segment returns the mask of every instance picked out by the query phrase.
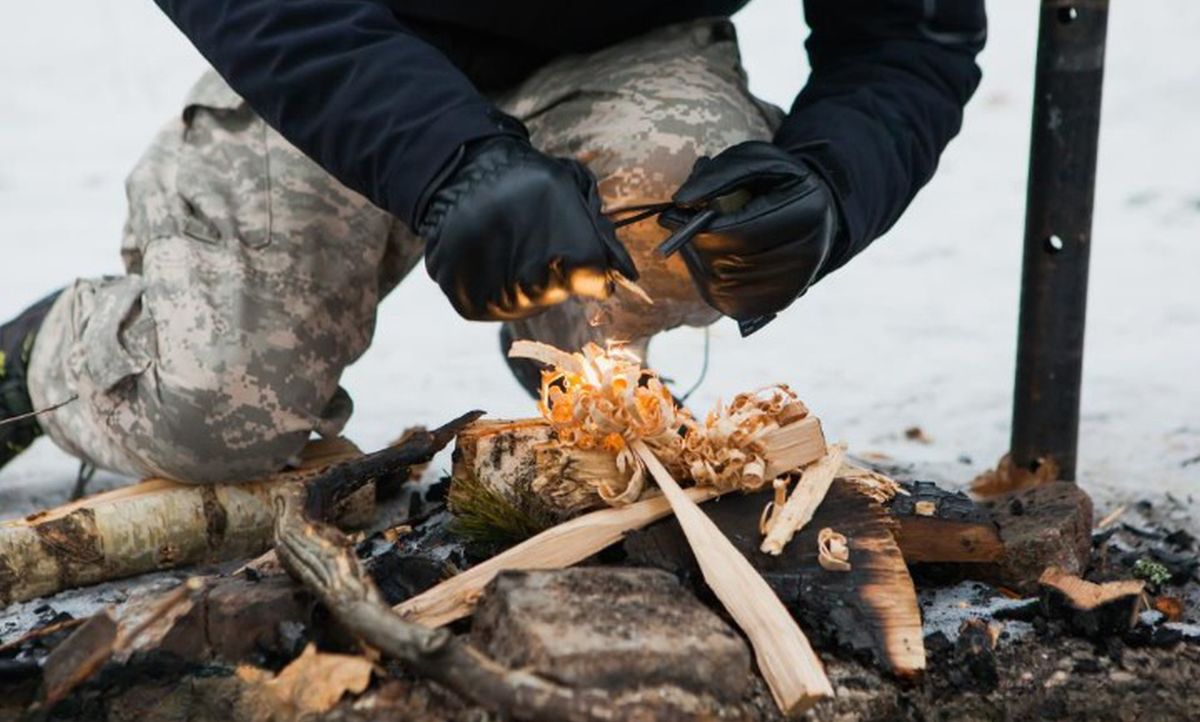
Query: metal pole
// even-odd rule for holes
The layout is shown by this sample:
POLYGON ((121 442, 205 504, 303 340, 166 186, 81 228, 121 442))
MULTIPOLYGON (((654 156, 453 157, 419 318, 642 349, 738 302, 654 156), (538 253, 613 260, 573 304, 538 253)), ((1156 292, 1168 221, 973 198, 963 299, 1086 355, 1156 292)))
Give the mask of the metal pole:
POLYGON ((1061 479, 1075 479, 1088 270, 1108 7, 1108 0, 1042 0, 1036 69, 1018 339, 1011 452, 1014 463, 1031 469, 1050 458, 1059 466, 1061 479))

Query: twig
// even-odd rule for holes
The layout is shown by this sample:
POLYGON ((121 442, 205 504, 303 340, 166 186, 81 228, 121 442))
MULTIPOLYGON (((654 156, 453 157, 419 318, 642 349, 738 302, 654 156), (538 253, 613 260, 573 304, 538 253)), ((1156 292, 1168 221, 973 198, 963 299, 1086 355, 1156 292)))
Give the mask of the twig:
POLYGON ((9 642, 0 645, 0 654, 4 654, 18 648, 27 642, 66 630, 74 628, 84 623, 88 617, 78 617, 59 621, 34 629, 23 635, 9 642))
POLYGON ((312 480, 306 487, 305 512, 310 518, 323 520, 333 506, 367 484, 373 479, 403 471, 418 463, 426 463, 439 450, 452 440, 457 432, 483 415, 483 411, 476 410, 466 413, 435 431, 415 430, 399 444, 336 465, 312 480))
POLYGON ((1119 505, 1111 512, 1099 521, 1096 525, 1096 530, 1103 530, 1109 526, 1122 516, 1128 507, 1128 503, 1123 503, 1119 505))
POLYGON ((57 410, 70 403, 76 401, 79 397, 77 393, 59 402, 52 405, 14 416, 0 419, 0 427, 12 424, 57 410))

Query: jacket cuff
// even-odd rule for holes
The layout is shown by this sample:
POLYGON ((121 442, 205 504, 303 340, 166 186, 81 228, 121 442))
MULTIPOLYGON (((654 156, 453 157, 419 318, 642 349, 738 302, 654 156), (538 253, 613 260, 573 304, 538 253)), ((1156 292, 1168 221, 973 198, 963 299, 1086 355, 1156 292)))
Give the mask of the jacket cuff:
POLYGON ((421 131, 408 143, 405 151, 393 156, 393 168, 397 171, 403 168, 404 172, 392 172, 387 177, 398 179, 403 178, 405 182, 386 186, 383 195, 387 201, 387 209, 413 229, 419 221, 420 204, 432 189, 429 186, 439 181, 447 164, 454 162, 460 148, 474 140, 501 135, 510 135, 523 138, 528 137, 521 124, 489 104, 481 103, 462 108, 435 122, 426 123, 421 131))

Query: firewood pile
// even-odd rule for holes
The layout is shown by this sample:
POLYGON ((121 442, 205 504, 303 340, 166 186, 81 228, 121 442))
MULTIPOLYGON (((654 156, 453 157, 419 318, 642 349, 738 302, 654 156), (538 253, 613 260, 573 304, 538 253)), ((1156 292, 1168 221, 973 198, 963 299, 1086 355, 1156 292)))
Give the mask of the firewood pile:
MULTIPOLYGON (((37 713, 100 719, 84 701, 138 676, 148 660, 178 679, 212 667, 208 694, 226 700, 222 719, 356 719, 399 714, 415 720, 448 698, 521 721, 798 718, 815 706, 837 703, 828 663, 850 658, 891 679, 918 685, 936 648, 927 651, 919 586, 973 579, 1027 600, 1079 637, 1128 635, 1151 608, 1183 615, 1142 579, 1085 580, 1094 547, 1091 501, 1073 484, 1024 478, 1006 488, 1001 473, 989 475, 983 503, 924 482, 901 482, 856 462, 846 445, 827 441, 819 420, 789 387, 779 385, 740 394, 698 418, 679 406, 659 378, 620 346, 570 352, 519 341, 510 353, 546 365, 536 418, 489 420, 474 411, 432 431, 415 430, 391 447, 366 455, 344 440, 315 443, 297 468, 256 483, 198 488, 155 479, 0 524, 0 605, 15 605, 73 589, 167 569, 209 567, 160 592, 0 636, 0 680, 37 713), (400 525, 380 529, 378 501, 452 441, 456 450, 444 505, 429 498, 400 525)), ((993 676, 997 631, 985 621, 967 620, 958 634, 961 667, 993 676)))

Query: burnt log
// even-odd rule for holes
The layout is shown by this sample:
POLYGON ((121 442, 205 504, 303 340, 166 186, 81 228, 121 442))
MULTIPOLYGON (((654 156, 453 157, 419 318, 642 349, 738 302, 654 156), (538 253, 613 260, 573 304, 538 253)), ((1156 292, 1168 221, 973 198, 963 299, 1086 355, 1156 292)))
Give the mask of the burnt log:
MULTIPOLYGON (((834 645, 876 662, 901 677, 918 675, 924 668, 925 659, 919 610, 912 581, 894 536, 896 526, 879 503, 852 485, 839 481, 833 484, 813 518, 777 556, 760 552, 759 517, 770 493, 726 497, 700 507, 751 564, 806 629, 825 645, 834 645), (851 569, 847 572, 823 570, 818 559, 818 535, 821 528, 832 528, 849 539, 851 569)), ((622 545, 627 563, 660 568, 674 573, 701 592, 705 589, 701 575, 678 523, 671 517, 630 535, 622 545)))
POLYGON ((900 484, 908 494, 897 494, 885 506, 897 523, 897 542, 908 564, 996 564, 1004 558, 1004 547, 998 527, 989 513, 960 492, 949 492, 928 481, 914 481, 900 484))

